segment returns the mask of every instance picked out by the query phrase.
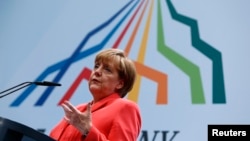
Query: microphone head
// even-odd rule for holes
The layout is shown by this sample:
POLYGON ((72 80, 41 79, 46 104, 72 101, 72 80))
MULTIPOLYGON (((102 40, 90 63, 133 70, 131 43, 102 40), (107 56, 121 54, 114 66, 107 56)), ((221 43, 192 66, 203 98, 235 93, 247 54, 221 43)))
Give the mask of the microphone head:
POLYGON ((42 81, 44 82, 33 82, 34 84, 42 86, 61 86, 61 84, 47 81, 42 81))

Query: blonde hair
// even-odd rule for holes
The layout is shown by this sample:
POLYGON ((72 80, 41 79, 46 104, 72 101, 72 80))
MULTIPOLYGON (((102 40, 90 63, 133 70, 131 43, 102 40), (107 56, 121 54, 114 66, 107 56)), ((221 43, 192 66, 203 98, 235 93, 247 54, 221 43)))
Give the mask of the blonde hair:
POLYGON ((105 62, 103 63, 113 62, 116 69, 117 69, 119 77, 120 80, 121 78, 124 82, 124 84, 122 88, 117 90, 117 93, 119 93, 121 97, 125 97, 129 91, 131 91, 133 87, 136 76, 136 70, 133 61, 125 56, 125 54, 123 51, 123 50, 111 48, 112 49, 107 49, 102 51, 98 54, 97 55, 95 59, 95 62, 105 62))

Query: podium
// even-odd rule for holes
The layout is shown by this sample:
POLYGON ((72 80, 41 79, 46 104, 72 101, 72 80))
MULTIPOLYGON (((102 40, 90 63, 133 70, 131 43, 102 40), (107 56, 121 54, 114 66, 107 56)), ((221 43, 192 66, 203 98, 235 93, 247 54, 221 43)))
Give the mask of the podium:
POLYGON ((27 126, 17 122, 1 117, 0 118, 0 141, 55 141, 55 140, 46 135, 27 126))

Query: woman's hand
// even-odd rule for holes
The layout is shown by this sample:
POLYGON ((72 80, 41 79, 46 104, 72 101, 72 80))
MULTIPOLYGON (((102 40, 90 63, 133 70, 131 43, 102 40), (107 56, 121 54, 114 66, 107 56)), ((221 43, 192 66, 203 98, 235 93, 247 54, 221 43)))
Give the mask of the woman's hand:
POLYGON ((65 120, 78 129, 83 135, 87 133, 90 129, 92 125, 91 116, 91 105, 92 104, 88 103, 87 108, 87 110, 83 112, 81 112, 74 106, 68 101, 65 101, 62 105, 62 107, 65 113, 65 120))

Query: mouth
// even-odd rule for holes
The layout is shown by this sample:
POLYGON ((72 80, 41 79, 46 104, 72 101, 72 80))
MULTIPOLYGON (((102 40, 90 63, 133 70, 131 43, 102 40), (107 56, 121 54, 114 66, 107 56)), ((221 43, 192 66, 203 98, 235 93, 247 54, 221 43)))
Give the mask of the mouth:
POLYGON ((101 82, 97 79, 93 78, 91 81, 96 83, 100 83, 101 82))

